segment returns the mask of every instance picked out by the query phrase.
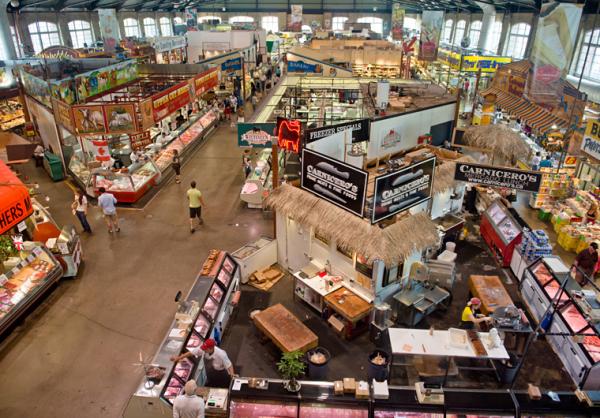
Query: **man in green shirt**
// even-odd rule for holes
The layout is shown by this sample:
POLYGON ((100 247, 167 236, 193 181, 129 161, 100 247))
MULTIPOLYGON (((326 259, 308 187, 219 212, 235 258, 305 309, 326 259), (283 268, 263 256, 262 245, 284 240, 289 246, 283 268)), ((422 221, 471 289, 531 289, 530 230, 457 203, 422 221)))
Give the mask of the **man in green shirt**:
POLYGON ((204 202, 202 197, 202 193, 196 188, 196 182, 192 180, 191 184, 191 188, 187 190, 187 198, 189 202, 190 226, 190 232, 194 234, 195 230, 193 223, 196 216, 199 220, 199 225, 203 225, 203 220, 201 216, 201 210, 203 205, 204 207, 204 202))

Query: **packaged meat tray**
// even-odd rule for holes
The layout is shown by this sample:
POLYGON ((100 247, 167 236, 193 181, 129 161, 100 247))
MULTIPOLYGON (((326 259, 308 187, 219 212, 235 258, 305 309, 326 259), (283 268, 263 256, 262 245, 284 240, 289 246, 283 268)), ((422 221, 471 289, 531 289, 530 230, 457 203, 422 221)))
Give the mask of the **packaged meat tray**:
POLYGON ((233 274, 234 266, 234 264, 232 260, 228 257, 227 257, 224 259, 223 266, 230 274, 233 274))
POLYGON ((542 286, 552 279, 552 276, 544 264, 540 263, 535 269, 534 271, 533 271, 535 275, 537 280, 542 286))
POLYGON ((203 341, 204 340, 192 333, 189 338, 187 343, 186 348, 188 351, 195 348, 199 347, 203 341))
POLYGON ((583 316, 574 305, 568 305, 560 312, 565 321, 574 333, 578 333, 580 332, 589 325, 587 320, 583 316))
POLYGON ((210 293, 211 297, 217 302, 220 302, 223 296, 223 292, 216 283, 214 283, 211 288, 210 293))
POLYGON ((195 331, 203 338, 206 338, 206 336, 210 328, 210 323, 207 318, 206 318, 201 314, 200 314, 194 326, 195 331))
POLYGON ((583 345, 586 350, 595 363, 600 361, 600 338, 596 336, 585 336, 583 341, 583 345))
POLYGON ((229 273, 224 269, 223 270, 222 268, 217 277, 217 280, 226 288, 228 288, 231 278, 229 273))
POLYGON ((192 363, 185 359, 183 359, 177 363, 174 370, 174 374, 181 378, 183 381, 187 381, 189 378, 193 366, 192 363))
POLYGON ((205 303, 203 307, 203 311, 213 320, 215 320, 217 315, 218 307, 217 303, 215 302, 210 298, 208 298, 205 303))

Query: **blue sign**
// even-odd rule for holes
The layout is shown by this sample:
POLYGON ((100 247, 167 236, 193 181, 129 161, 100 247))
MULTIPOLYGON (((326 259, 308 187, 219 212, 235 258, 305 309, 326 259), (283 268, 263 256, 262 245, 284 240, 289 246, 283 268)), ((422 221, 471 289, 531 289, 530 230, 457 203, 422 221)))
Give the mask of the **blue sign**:
POLYGON ((242 64, 241 57, 236 58, 232 59, 226 61, 221 64, 221 70, 227 72, 232 72, 237 71, 242 69, 242 64))
POLYGON ((321 73, 322 69, 321 65, 317 64, 309 64, 302 61, 288 61, 288 72, 321 73))

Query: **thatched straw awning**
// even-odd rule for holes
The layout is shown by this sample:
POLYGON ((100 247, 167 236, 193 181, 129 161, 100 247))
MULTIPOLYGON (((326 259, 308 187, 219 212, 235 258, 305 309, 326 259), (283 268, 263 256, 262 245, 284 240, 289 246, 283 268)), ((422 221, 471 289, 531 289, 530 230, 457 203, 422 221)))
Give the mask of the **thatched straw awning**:
POLYGON ((415 251, 422 251, 431 246, 437 244, 439 239, 436 226, 425 213, 408 216, 383 229, 349 213, 338 207, 299 188, 284 184, 273 191, 265 202, 266 206, 293 219, 302 225, 312 227, 320 234, 334 241, 343 249, 357 252, 371 261, 378 259, 382 260, 387 266, 392 266, 400 263, 415 251))
POLYGON ((436 167, 432 192, 434 195, 440 193, 444 192, 449 189, 454 188, 456 183, 454 179, 456 163, 458 162, 469 163, 474 163, 475 161, 472 157, 468 156, 463 156, 453 161, 448 161, 444 162, 436 167))
POLYGON ((472 126, 465 131, 463 138, 466 144, 483 150, 487 150, 508 160, 513 162, 519 159, 523 161, 529 161, 531 149, 521 137, 519 133, 503 124, 472 126))

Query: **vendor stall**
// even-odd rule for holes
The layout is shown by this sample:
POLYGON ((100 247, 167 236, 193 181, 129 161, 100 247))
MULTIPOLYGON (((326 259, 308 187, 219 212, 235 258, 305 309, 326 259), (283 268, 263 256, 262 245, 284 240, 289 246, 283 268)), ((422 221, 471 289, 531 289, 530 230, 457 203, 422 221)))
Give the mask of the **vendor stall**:
MULTIPOLYGON (((272 152, 270 148, 260 150, 251 162, 253 169, 251 173, 246 179, 245 183, 240 193, 240 199, 248 204, 248 208, 262 208, 264 198, 270 193, 273 187, 272 152)), ((279 176, 282 177, 285 160, 285 151, 279 151, 278 156, 279 176)))
POLYGON ((521 227, 508 210, 500 201, 496 201, 486 209, 481 220, 480 230, 482 236, 494 255, 502 266, 509 267, 514 250, 521 240, 521 227))
POLYGON ((156 54, 156 64, 180 64, 187 61, 186 50, 187 44, 185 36, 175 36, 171 37, 161 37, 153 39, 152 45, 156 54))
POLYGON ((578 387, 589 390, 600 390, 600 331, 598 323, 600 319, 600 305, 597 300, 598 293, 596 289, 582 289, 576 281, 570 278, 570 269, 557 257, 544 257, 539 259, 526 269, 520 287, 523 299, 534 320, 538 322, 548 314, 553 316, 547 339, 569 374, 578 387))
MULTIPOLYGON (((172 407, 174 399, 181 393, 186 382, 191 379, 195 379, 199 386, 204 386, 206 379, 204 360, 193 357, 185 358, 174 364, 170 357, 200 346, 208 338, 219 338, 227 326, 231 314, 235 306, 235 296, 239 286, 240 276, 239 266, 230 255, 222 251, 212 250, 194 284, 184 300, 179 301, 179 309, 159 349, 150 362, 139 359, 145 373, 145 377, 129 401, 124 413, 124 418, 173 417, 172 407)), ((219 416, 226 416, 227 404, 227 391, 208 388, 208 396, 205 400, 207 408, 207 417, 211 413, 215 413, 219 416)))
POLYGON ((4 332, 19 318, 24 314, 31 305, 45 294, 48 289, 62 277, 63 271, 61 265, 51 252, 40 243, 23 239, 23 233, 27 228, 26 221, 34 212, 28 189, 4 163, 0 163, 0 270, 0 333, 4 332))

